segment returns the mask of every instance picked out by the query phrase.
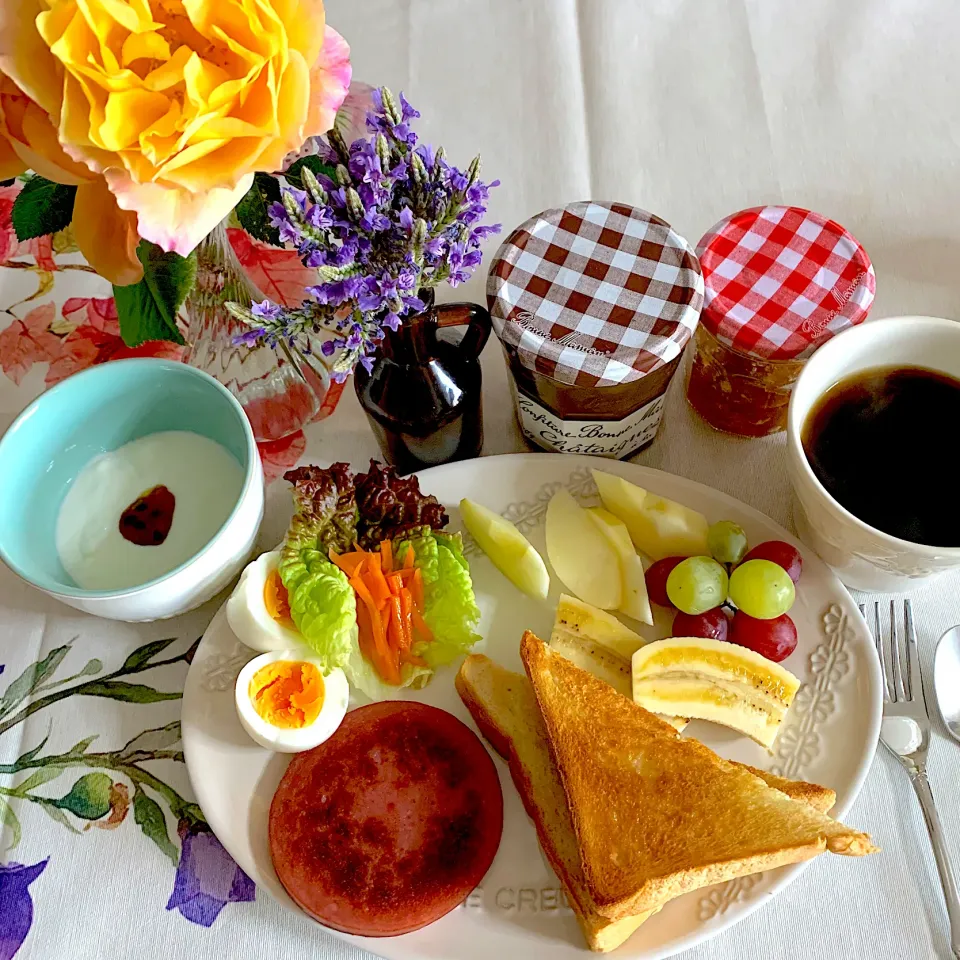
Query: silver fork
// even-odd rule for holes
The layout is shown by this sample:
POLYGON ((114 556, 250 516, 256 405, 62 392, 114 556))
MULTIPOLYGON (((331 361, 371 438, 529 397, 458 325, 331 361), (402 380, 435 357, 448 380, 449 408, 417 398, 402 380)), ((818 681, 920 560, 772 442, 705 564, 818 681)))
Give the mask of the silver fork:
MULTIPOLYGON (((950 942, 953 956, 960 960, 960 894, 947 849, 926 770, 926 764, 931 728, 925 698, 910 600, 904 600, 904 631, 898 633, 895 603, 890 601, 889 643, 884 643, 880 623, 880 603, 875 603, 873 612, 874 636, 881 667, 885 700, 880 738, 884 746, 899 759, 908 774, 919 801, 930 838, 946 904, 950 925, 950 942)), ((865 605, 860 604, 860 612, 866 617, 865 605)))

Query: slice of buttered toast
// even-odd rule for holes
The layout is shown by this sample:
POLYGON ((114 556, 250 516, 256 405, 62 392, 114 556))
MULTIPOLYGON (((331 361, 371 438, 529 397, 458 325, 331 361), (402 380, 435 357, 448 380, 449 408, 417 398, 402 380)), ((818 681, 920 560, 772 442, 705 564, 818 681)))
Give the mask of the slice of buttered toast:
POLYGON ((690 890, 810 858, 825 851, 859 856, 874 851, 869 836, 851 829, 773 787, 744 767, 724 760, 696 740, 681 738, 675 729, 553 651, 529 631, 521 641, 521 655, 536 696, 577 839, 586 890, 599 914, 616 921, 654 908, 690 890))
MULTIPOLYGON (((482 654, 467 657, 456 679, 456 687, 481 732, 501 756, 509 763, 512 776, 525 807, 535 824, 541 847, 566 890, 590 949, 605 952, 616 948, 654 911, 648 910, 613 922, 598 913, 588 892, 580 862, 580 855, 564 791, 546 740, 546 731, 529 678, 507 670, 482 654)), ((777 788, 824 811, 828 810, 835 801, 834 791, 818 785, 784 779, 753 768, 747 768, 777 788)))

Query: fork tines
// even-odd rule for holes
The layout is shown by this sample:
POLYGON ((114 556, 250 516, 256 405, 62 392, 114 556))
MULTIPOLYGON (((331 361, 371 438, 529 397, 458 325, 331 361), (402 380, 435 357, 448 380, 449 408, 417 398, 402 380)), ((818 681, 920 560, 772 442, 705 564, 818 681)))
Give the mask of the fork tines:
MULTIPOLYGON (((889 702, 911 702, 918 700, 925 705, 923 682, 919 662, 916 634, 910 600, 903 600, 903 630, 898 630, 896 603, 891 599, 888 636, 886 641, 881 627, 880 602, 873 603, 873 632, 883 677, 884 697, 889 702)), ((866 605, 859 604, 860 611, 866 620, 866 605)))

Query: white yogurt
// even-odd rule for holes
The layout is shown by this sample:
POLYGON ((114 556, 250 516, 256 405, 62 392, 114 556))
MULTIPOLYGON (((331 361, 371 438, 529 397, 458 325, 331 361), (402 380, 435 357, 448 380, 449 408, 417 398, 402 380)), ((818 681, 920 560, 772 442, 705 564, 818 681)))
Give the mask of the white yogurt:
POLYGON ((206 437, 187 431, 168 431, 149 435, 94 458, 76 477, 62 502, 57 519, 56 545, 64 569, 82 589, 115 590, 143 584, 168 573, 200 551, 226 521, 238 500, 245 476, 239 463, 224 447, 206 437), (122 512, 147 491, 162 484, 176 497, 172 526, 163 544, 140 547, 124 538, 118 526, 122 512))

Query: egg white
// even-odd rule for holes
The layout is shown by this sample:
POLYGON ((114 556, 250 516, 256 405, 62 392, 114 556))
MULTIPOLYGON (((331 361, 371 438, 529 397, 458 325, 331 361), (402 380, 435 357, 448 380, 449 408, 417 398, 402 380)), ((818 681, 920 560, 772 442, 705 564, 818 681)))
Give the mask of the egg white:
POLYGON ((246 566, 226 605, 227 620, 233 632, 242 643, 255 650, 263 652, 290 650, 303 645, 305 641, 299 631, 284 626, 270 616, 264 602, 264 588, 268 577, 278 566, 282 552, 278 550, 262 554, 246 566))
POLYGON ((311 749, 326 741, 338 728, 346 713, 349 699, 349 685, 342 670, 337 667, 324 675, 320 661, 306 654, 300 649, 272 651, 253 658, 240 672, 235 686, 235 699, 238 716, 245 731, 258 745, 274 752, 295 753, 311 749), (323 674, 324 700, 319 714, 314 722, 305 727, 297 729, 283 729, 274 726, 261 717, 250 698, 250 682, 258 670, 277 661, 292 661, 312 663, 323 674))

